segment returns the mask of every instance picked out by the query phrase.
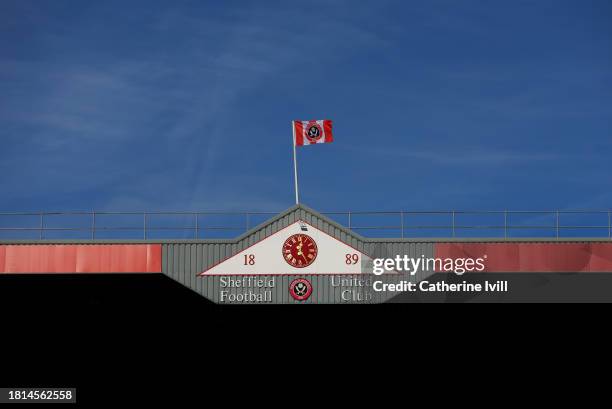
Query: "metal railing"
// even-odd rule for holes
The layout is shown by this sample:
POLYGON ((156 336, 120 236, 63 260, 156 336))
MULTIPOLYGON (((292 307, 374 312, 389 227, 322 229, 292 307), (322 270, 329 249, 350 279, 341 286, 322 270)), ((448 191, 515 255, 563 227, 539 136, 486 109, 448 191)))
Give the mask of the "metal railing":
MULTIPOLYGON (((564 238, 571 237, 612 239, 612 210, 494 211, 452 211, 341 212, 326 212, 322 213, 342 225, 367 237, 406 238, 516 238, 564 238)), ((212 211, 194 212, 116 212, 93 211, 89 212, 0 212, 0 239, 56 239, 60 238, 99 239, 117 238, 150 239, 228 238, 237 236, 277 214, 276 212, 216 212, 212 211)))

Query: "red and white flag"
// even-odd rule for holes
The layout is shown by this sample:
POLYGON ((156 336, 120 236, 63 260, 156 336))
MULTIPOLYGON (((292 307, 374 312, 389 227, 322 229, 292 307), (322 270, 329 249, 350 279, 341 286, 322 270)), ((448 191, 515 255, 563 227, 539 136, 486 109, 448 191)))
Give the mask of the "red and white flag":
POLYGON ((332 120, 313 120, 307 121, 295 120, 293 123, 293 127, 295 138, 295 146, 301 146, 322 143, 330 143, 333 141, 332 128, 332 120))

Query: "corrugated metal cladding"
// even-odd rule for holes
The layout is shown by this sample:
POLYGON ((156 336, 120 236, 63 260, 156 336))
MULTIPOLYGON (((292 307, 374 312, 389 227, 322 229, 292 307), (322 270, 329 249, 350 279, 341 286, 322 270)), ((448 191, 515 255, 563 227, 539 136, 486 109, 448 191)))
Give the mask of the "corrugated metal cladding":
POLYGON ((256 276, 264 281, 262 286, 238 287, 225 285, 229 279, 236 280, 243 276, 197 276, 203 271, 300 220, 305 222, 373 258, 393 258, 406 255, 411 258, 468 258, 487 257, 485 272, 612 272, 612 242, 608 239, 572 239, 560 240, 522 239, 513 241, 468 239, 460 240, 417 241, 363 238, 333 221, 300 204, 233 240, 204 240, 172 242, 162 242, 149 240, 124 242, 74 242, 56 243, 42 242, 0 243, 0 273, 78 273, 161 272, 205 297, 219 303, 253 304, 268 303, 306 304, 317 303, 376 303, 388 301, 398 293, 377 292, 371 288, 374 281, 395 283, 401 280, 417 282, 425 279, 434 272, 417 271, 415 276, 395 275, 374 276, 370 274, 352 275, 304 275, 256 276), (305 278, 313 285, 312 295, 305 301, 296 301, 289 292, 290 283, 297 278, 305 278))
POLYGON ((268 302, 293 304, 324 303, 378 303, 386 301, 392 296, 383 292, 372 291, 371 284, 373 280, 381 280, 385 282, 396 282, 400 280, 420 281, 433 273, 418 272, 415 276, 410 277, 399 275, 370 278, 365 281, 364 275, 339 276, 339 275, 270 276, 260 277, 266 280, 273 280, 273 286, 258 288, 250 288, 250 294, 260 295, 262 301, 243 299, 237 300, 233 297, 244 293, 244 288, 222 288, 222 281, 229 278, 221 276, 196 276, 201 272, 299 220, 305 221, 333 237, 374 258, 408 255, 412 257, 434 257, 434 243, 397 242, 362 240, 348 230, 327 218, 301 205, 292 208, 233 241, 195 241, 191 243, 162 244, 162 272, 205 297, 216 302, 241 304, 248 303, 258 304, 268 302), (289 292, 290 282, 299 277, 309 279, 313 288, 312 294, 306 301, 298 301, 292 298, 289 292))

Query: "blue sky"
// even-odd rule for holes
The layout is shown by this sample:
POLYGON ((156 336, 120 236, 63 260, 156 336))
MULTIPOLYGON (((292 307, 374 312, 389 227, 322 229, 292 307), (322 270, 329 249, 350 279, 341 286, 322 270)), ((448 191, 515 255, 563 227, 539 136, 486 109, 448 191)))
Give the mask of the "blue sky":
POLYGON ((291 119, 333 119, 335 143, 298 149, 302 201, 318 210, 528 209, 611 208, 612 173, 612 3, 607 0, 551 1, 266 1, 107 1, 103 2, 3 0, 0 4, 0 160, 1 210, 247 210, 280 211, 294 204, 290 123, 291 119))

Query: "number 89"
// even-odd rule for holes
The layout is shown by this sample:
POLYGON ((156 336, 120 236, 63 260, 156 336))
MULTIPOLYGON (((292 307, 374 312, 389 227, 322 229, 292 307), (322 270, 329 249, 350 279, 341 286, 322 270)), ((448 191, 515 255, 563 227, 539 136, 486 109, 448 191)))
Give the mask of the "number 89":
POLYGON ((345 263, 348 265, 353 265, 358 263, 359 259, 359 255, 355 253, 351 254, 346 254, 345 257, 345 263))

